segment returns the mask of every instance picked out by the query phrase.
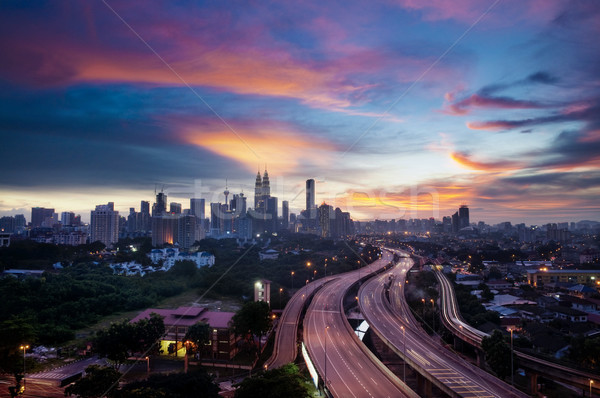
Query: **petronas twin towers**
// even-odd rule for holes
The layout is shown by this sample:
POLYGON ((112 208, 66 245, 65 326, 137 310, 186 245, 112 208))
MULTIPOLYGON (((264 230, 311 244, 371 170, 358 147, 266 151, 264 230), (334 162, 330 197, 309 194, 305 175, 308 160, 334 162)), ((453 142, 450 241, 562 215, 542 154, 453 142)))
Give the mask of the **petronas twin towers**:
POLYGON ((264 212, 267 208, 268 204, 268 200, 270 197, 270 183, 268 173, 265 167, 264 174, 262 178, 259 170, 257 173, 255 185, 254 207, 257 211, 261 210, 264 212))

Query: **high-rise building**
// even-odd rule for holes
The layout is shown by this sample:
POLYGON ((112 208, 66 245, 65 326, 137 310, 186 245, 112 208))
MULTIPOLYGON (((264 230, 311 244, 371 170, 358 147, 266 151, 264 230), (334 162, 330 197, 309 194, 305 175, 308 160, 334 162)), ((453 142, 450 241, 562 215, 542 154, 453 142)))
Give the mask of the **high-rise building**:
POLYGON ((306 181, 306 210, 310 213, 315 207, 315 180, 313 179, 309 179, 307 180, 306 181))
POLYGON ((180 203, 172 202, 170 204, 170 213, 177 214, 181 214, 182 212, 182 206, 180 203))
POLYGON ((268 233, 272 233, 277 231, 278 219, 278 197, 269 197, 267 200, 267 205, 265 221, 265 231, 268 233))
POLYGON ((267 205, 267 201, 270 196, 270 181, 266 168, 264 174, 261 180, 260 172, 257 173, 255 184, 255 197, 254 210, 260 212, 260 211, 265 212, 267 205))
POLYGON ((10 233, 14 233, 16 229, 16 225, 15 218, 11 216, 5 216, 0 218, 0 232, 10 233))
POLYGON ((94 211, 91 211, 90 224, 90 236, 91 242, 99 241, 105 244, 106 246, 110 246, 118 241, 119 233, 119 212, 114 210, 114 202, 110 202, 105 205, 98 205, 94 211))
POLYGON ((26 226, 26 220, 24 215, 22 214, 17 214, 14 216, 15 220, 15 227, 18 229, 24 229, 26 226))
POLYGON ((190 201, 190 214, 191 214, 197 217, 198 219, 203 220, 205 219, 205 199, 201 198, 191 198, 190 201))
POLYGON ((156 201, 153 206, 152 211, 152 216, 156 216, 167 212, 167 196, 164 192, 160 191, 156 196, 156 201))
POLYGON ((282 201, 282 219, 281 228, 285 230, 289 229, 289 201, 282 201))
POLYGON ((41 227, 45 220, 54 216, 54 208, 32 207, 31 226, 32 228, 41 227))
POLYGON ((331 222, 335 215, 334 211, 332 206, 323 203, 318 209, 318 213, 319 225, 321 233, 321 237, 331 237, 331 222))
POLYGON ((234 194, 232 199, 230 203, 229 209, 234 217, 246 217, 247 207, 246 198, 243 193, 239 194, 234 194))
POLYGON ((459 229, 461 229, 469 226, 470 224, 469 214, 469 210, 467 205, 461 205, 458 211, 459 219, 459 229))
POLYGON ((61 224, 64 226, 68 226, 73 225, 74 217, 75 219, 75 214, 72 212, 62 212, 61 215, 61 224))

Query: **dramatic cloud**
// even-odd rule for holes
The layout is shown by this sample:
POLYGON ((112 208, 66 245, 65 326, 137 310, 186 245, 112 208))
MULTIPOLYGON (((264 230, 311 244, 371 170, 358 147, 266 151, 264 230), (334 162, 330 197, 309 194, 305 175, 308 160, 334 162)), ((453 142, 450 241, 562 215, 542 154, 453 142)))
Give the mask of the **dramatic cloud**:
POLYGON ((600 3, 589 1, 534 0, 526 2, 462 0, 382 0, 365 5, 359 2, 199 2, 191 0, 154 2, 151 7, 139 0, 119 2, 8 2, 0 2, 0 155, 2 159, 0 215, 40 204, 62 210, 86 209, 113 199, 121 211, 150 198, 155 184, 165 185, 170 199, 184 203, 192 195, 203 195, 208 200, 220 201, 226 177, 232 190, 251 189, 257 167, 266 165, 274 180, 280 177, 279 200, 289 200, 295 211, 304 206, 299 196, 306 178, 321 180, 318 197, 351 212, 358 218, 442 217, 453 213, 462 202, 473 208, 473 220, 538 222, 554 217, 598 218, 600 154, 600 58, 596 43, 600 30, 600 3), (447 95, 440 112, 440 97, 447 95))
POLYGON ((507 97, 488 97, 477 94, 472 94, 472 95, 464 99, 449 105, 448 108, 448 113, 458 115, 464 115, 469 113, 471 107, 499 109, 541 109, 549 106, 533 101, 527 101, 514 99, 507 97))

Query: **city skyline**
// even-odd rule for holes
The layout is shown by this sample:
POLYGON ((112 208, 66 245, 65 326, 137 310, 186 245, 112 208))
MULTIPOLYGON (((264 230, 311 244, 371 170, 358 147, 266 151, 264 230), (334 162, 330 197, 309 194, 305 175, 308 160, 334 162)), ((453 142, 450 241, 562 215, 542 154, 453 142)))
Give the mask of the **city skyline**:
POLYGON ((316 205, 324 202, 351 212, 354 220, 423 218, 449 216, 462 204, 468 204, 474 221, 542 223, 600 219, 600 72, 596 38, 600 32, 600 4, 590 1, 479 2, 469 1, 399 2, 328 4, 304 2, 290 6, 274 3, 249 5, 160 3, 148 8, 142 2, 40 3, 2 2, 0 48, 6 58, 0 67, 0 134, 3 171, 0 175, 0 215, 29 214, 32 207, 49 207, 81 214, 84 220, 96 205, 111 202, 123 214, 142 200, 152 201, 155 187, 167 189, 170 201, 186 204, 191 197, 205 198, 207 203, 222 201, 226 181, 230 192, 251 195, 255 171, 270 170, 272 195, 289 202, 290 213, 305 208, 305 179, 316 180, 316 205))

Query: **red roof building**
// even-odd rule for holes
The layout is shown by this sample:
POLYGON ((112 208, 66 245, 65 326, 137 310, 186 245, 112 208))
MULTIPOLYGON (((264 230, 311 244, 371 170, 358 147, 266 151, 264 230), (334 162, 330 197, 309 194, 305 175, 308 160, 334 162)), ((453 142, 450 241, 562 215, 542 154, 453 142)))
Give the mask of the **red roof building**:
POLYGON ((231 312, 220 312, 210 311, 203 307, 180 307, 176 309, 147 309, 134 318, 131 322, 136 322, 142 319, 148 319, 153 312, 163 317, 166 331, 166 335, 161 342, 161 348, 164 354, 179 356, 185 355, 185 344, 183 340, 190 326, 200 322, 208 324, 211 328, 211 350, 201 350, 206 358, 221 360, 230 360, 238 353, 237 339, 231 327, 232 318, 235 313, 231 312))

